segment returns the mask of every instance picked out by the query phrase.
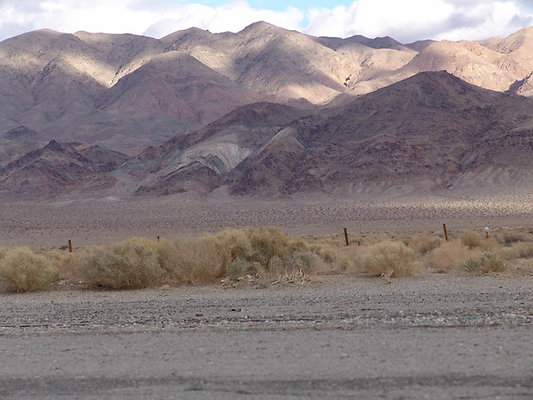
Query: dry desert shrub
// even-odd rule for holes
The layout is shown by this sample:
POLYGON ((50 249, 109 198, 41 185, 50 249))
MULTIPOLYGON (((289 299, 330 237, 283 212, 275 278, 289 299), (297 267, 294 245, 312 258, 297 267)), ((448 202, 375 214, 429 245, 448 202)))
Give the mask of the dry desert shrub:
POLYGON ((409 239, 409 246, 418 253, 422 255, 426 254, 439 247, 443 242, 440 238, 432 236, 424 235, 416 235, 409 239))
POLYGON ((159 258, 162 268, 167 272, 170 279, 173 283, 191 283, 209 282, 221 277, 226 273, 227 267, 227 256, 221 253, 216 241, 211 235, 198 238, 183 238, 173 241, 162 240, 159 249, 159 258))
POLYGON ((507 232, 502 235, 498 237, 498 241, 502 244, 507 246, 518 242, 526 242, 528 237, 524 234, 519 232, 507 232))
MULTIPOLYGON (((176 283, 187 283, 208 282, 226 276, 235 279, 250 274, 270 271, 273 258, 283 259, 287 266, 291 263, 293 254, 290 250, 288 237, 279 228, 269 227, 261 228, 227 229, 217 234, 208 234, 196 239, 180 239, 173 242, 162 240, 159 246, 159 259, 162 266, 176 283)), ((300 265, 304 263, 300 258, 299 261, 300 265)))
POLYGON ((449 272, 462 264, 469 258, 479 255, 481 251, 478 249, 471 249, 466 246, 460 241, 450 241, 452 242, 447 242, 432 251, 428 255, 428 260, 429 266, 439 272, 449 272))
POLYGON ((340 272, 345 271, 352 266, 351 257, 355 251, 356 246, 347 247, 342 243, 339 247, 339 242, 327 241, 317 241, 310 243, 301 238, 292 240, 289 244, 290 252, 305 251, 309 252, 318 257, 315 261, 313 271, 328 272, 340 272))
POLYGON ((7 253, 8 249, 4 247, 1 247, 0 245, 0 260, 4 258, 6 253, 7 253))
POLYGON ((470 273, 479 274, 484 274, 502 272, 506 271, 506 264, 504 260, 493 252, 485 252, 479 256, 470 258, 464 262, 463 266, 462 266, 464 270, 470 273))
POLYGON ((478 248, 482 248, 484 243, 482 237, 478 233, 471 231, 466 231, 460 236, 460 240, 462 244, 470 249, 478 248))
POLYGON ((533 244, 527 244, 520 247, 519 246, 518 257, 526 259, 533 258, 533 244))
POLYGON ((160 285, 164 272, 160 265, 157 252, 153 251, 153 246, 149 243, 148 239, 132 239, 108 246, 94 249, 90 251, 85 259, 80 260, 82 270, 85 276, 85 280, 90 286, 111 289, 138 289, 160 285))
POLYGON ((421 274, 424 270, 424 266, 415 260, 414 251, 401 242, 384 241, 377 244, 373 245, 366 249, 365 253, 359 259, 360 266, 363 272, 366 272, 374 276, 392 276, 396 277, 403 276, 412 276, 421 274))
POLYGON ((9 249, 0 262, 0 279, 6 291, 13 292, 25 292, 45 289, 58 280, 58 269, 44 256, 35 254, 31 249, 25 247, 9 249))

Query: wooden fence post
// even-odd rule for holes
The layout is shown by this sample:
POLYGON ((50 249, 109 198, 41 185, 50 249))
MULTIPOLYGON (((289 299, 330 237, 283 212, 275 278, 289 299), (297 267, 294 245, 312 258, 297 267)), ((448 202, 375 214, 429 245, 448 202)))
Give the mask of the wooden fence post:
POLYGON ((347 229, 348 228, 344 228, 344 232, 345 238, 346 246, 349 246, 350 245, 349 240, 347 229))
POLYGON ((448 234, 446 224, 443 224, 443 228, 444 232, 445 240, 448 241, 448 234))

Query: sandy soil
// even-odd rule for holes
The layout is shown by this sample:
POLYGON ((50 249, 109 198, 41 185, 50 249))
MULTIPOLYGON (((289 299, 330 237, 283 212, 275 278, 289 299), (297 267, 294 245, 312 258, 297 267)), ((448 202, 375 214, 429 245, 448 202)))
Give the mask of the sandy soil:
POLYGON ((533 397, 533 350, 531 336, 533 317, 533 277, 510 279, 502 277, 467 277, 431 274, 425 277, 393 280, 391 284, 359 276, 322 276, 316 284, 263 289, 204 287, 118 292, 63 291, 17 295, 0 295, 0 397, 7 399, 104 398, 254 399, 331 398, 391 399, 406 398, 481 398, 524 399, 533 397))
POLYGON ((271 225, 280 226, 291 235, 328 235, 342 232, 346 226, 352 234, 374 232, 431 231, 440 232, 445 222, 450 230, 467 228, 474 229, 490 226, 494 228, 509 227, 533 227, 533 198, 520 196, 503 198, 461 199, 432 198, 411 200, 363 201, 329 199, 253 200, 232 201, 213 199, 202 199, 179 196, 169 196, 164 198, 125 200, 112 197, 99 199, 69 200, 34 202, 0 202, 0 245, 62 246, 70 239, 76 244, 96 244, 119 240, 134 236, 156 237, 161 236, 173 238, 182 235, 194 235, 209 231, 216 231, 228 227, 271 225))

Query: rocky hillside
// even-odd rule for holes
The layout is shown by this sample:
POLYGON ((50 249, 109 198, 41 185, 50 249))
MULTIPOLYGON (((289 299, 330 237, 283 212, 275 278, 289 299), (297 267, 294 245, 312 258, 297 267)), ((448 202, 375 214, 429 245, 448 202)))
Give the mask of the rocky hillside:
POLYGON ((371 39, 359 36, 343 39, 311 36, 258 22, 237 33, 212 33, 194 28, 174 33, 159 40, 142 36, 81 33, 67 34, 46 30, 32 32, 0 42, 0 135, 22 126, 39 133, 44 140, 73 141, 100 145, 134 156, 148 146, 161 144, 171 137, 193 131, 244 105, 262 101, 274 102, 309 110, 328 104, 346 104, 351 97, 366 94, 424 71, 445 70, 470 83, 493 90, 530 95, 533 64, 533 28, 524 29, 508 37, 476 42, 439 42, 425 41, 404 45, 388 37, 371 39))
POLYGON ((128 158, 124 154, 107 150, 99 146, 91 146, 76 144, 60 144, 55 141, 51 141, 45 147, 29 152, 22 157, 9 163, 0 169, 0 197, 5 198, 20 198, 54 197, 65 193, 82 192, 95 192, 113 187, 117 181, 108 173, 121 165, 128 158))
POLYGON ((233 195, 289 195, 304 192, 351 194, 394 192, 398 193, 433 192, 451 190, 480 190, 497 191, 504 187, 533 186, 533 100, 512 94, 506 94, 479 88, 442 71, 424 73, 358 98, 345 106, 330 108, 305 116, 296 110, 279 105, 263 104, 243 107, 197 132, 171 140, 162 146, 148 150, 134 161, 139 165, 144 165, 144 180, 136 194, 165 194, 189 191, 209 192, 217 188, 227 188, 233 195))

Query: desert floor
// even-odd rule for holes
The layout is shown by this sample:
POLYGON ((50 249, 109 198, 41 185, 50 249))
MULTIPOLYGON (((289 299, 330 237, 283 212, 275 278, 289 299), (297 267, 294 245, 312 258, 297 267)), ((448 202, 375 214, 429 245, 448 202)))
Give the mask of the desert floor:
POLYGON ((383 280, 350 275, 314 277, 315 283, 300 286, 270 287, 266 289, 203 287, 118 292, 62 291, 19 295, 0 295, 0 397, 4 399, 124 399, 129 398, 218 399, 263 399, 330 398, 387 399, 410 398, 448 399, 453 398, 528 399, 533 396, 533 278, 471 277, 431 274, 424 277, 397 279, 388 284, 383 280))
POLYGON ((151 199, 124 200, 113 197, 71 200, 32 202, 0 202, 0 245, 63 246, 70 238, 75 245, 98 244, 139 236, 172 238, 183 235, 196 235, 208 231, 218 231, 228 227, 272 225, 279 226, 292 236, 341 234, 345 226, 351 234, 375 232, 403 232, 432 231, 441 234, 442 224, 446 223, 452 234, 455 229, 481 229, 486 226, 496 229, 510 227, 533 227, 533 195, 499 198, 491 197, 467 199, 430 198, 416 199, 393 199, 385 201, 334 199, 329 198, 281 200, 268 201, 251 199, 234 201, 173 196, 151 199))
MULTIPOLYGON (((0 399, 128 399, 133 398, 234 399, 350 398, 367 399, 427 398, 434 399, 469 398, 527 399, 533 397, 533 276, 495 276, 473 277, 429 273, 422 277, 391 280, 356 275, 318 276, 304 286, 285 286, 226 288, 219 285, 122 292, 87 291, 65 288, 50 292, 27 294, 0 294, 0 399)), ((447 223, 449 230, 480 229, 487 225, 496 230, 511 227, 533 227, 533 202, 527 200, 435 200, 359 202, 325 200, 220 202, 177 197, 131 202, 114 198, 44 202, 0 203, 0 245, 62 246, 71 238, 76 245, 103 243, 138 236, 165 236, 194 235, 233 226, 278 225, 293 236, 341 234, 344 226, 354 235, 372 232, 403 232, 426 231, 441 235, 442 223, 447 223)))

